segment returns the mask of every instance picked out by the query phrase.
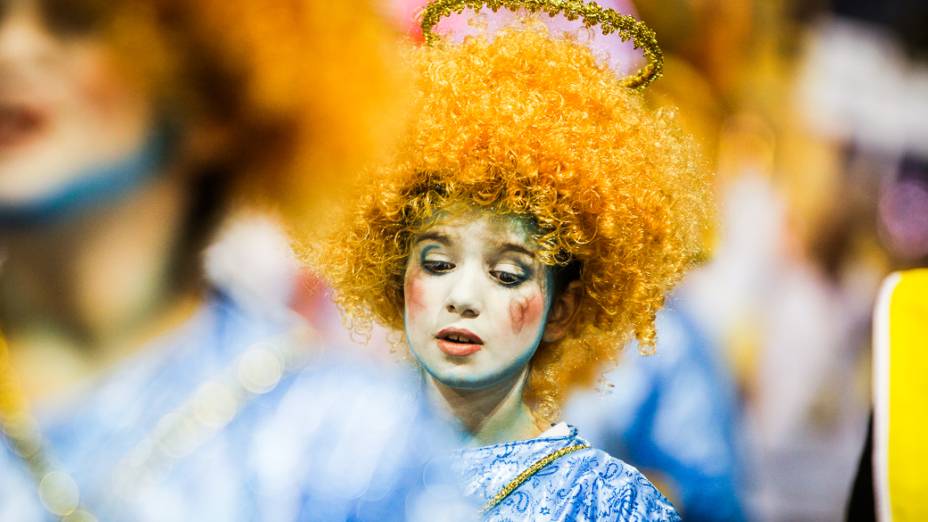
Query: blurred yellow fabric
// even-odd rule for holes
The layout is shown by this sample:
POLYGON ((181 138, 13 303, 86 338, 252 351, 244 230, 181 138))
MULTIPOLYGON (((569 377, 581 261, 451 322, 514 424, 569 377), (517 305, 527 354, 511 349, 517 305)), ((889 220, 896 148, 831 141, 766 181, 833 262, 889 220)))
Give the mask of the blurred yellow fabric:
POLYGON ((877 315, 876 355, 877 359, 877 382, 886 386, 877 387, 877 421, 881 434, 889 436, 882 439, 878 455, 888 457, 878 467, 881 480, 880 505, 881 520, 916 521, 928 519, 928 477, 924 472, 924 463, 928 461, 928 378, 928 305, 928 268, 895 274, 887 282, 877 315))

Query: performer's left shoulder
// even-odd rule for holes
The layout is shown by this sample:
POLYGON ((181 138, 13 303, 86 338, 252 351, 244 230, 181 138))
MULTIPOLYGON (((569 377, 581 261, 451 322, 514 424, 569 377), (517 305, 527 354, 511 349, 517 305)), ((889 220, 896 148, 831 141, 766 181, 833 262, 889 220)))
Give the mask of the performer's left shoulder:
POLYGON ((617 520, 635 519, 648 520, 680 520, 679 516, 668 499, 635 467, 599 449, 589 448, 571 454, 566 463, 577 474, 576 479, 585 487, 581 488, 595 498, 599 513, 610 513, 618 516, 617 520))

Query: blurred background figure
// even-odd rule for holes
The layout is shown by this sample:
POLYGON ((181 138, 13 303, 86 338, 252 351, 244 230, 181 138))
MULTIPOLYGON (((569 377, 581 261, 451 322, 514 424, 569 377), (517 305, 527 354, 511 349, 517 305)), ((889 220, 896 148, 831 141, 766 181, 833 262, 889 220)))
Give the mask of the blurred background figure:
POLYGON ((318 332, 290 312, 299 271, 284 237, 267 220, 228 226, 224 242, 201 256, 226 216, 243 204, 264 201, 303 218, 302 238, 321 226, 322 202, 338 196, 336 181, 373 156, 390 133, 398 75, 390 66, 394 36, 374 8, 365 2, 267 1, 200 1, 0 0, 0 332, 0 520, 344 520, 420 519, 439 503, 455 518, 456 497, 440 473, 424 470, 446 435, 410 397, 416 394, 402 376, 320 353, 318 332))
MULTIPOLYGON (((897 270, 928 266, 928 126, 924 125, 928 114, 928 42, 923 29, 928 20, 928 7, 922 2, 894 1, 875 4, 853 1, 837 1, 817 23, 800 74, 801 95, 812 129, 836 145, 841 188, 831 211, 848 223, 853 238, 876 246, 882 266, 879 276, 897 270)), ((899 390, 910 404, 923 404, 928 397, 907 372, 923 367, 919 355, 928 344, 918 329, 924 315, 924 274, 916 270, 897 273, 885 279, 878 302, 871 299, 873 329, 871 385, 875 412, 846 514, 849 520, 916 520, 924 517, 925 483, 912 482, 913 472, 900 463, 923 463, 922 453, 910 441, 922 447, 923 407, 899 411, 899 390), (909 335, 898 332, 898 325, 908 323, 909 335), (895 454, 887 472, 887 448, 895 454)))
POLYGON ((677 293, 712 342, 719 346, 741 397, 743 425, 739 430, 747 451, 744 500, 750 520, 829 520, 842 518, 865 432, 869 406, 870 317, 880 280, 892 269, 911 265, 923 254, 902 253, 917 248, 926 217, 912 158, 925 137, 921 128, 926 100, 922 70, 923 43, 924 7, 914 2, 867 3, 863 2, 783 2, 679 2, 680 9, 668 9, 665 2, 641 2, 638 7, 682 64, 670 59, 664 84, 671 98, 677 92, 682 116, 705 115, 693 123, 702 130, 717 163, 722 203, 713 259, 677 293), (886 217, 899 220, 891 229, 886 217))
MULTIPOLYGON (((880 279, 893 268, 905 265, 887 238, 881 206, 890 192, 908 203, 918 191, 893 189, 903 154, 894 153, 919 135, 913 116, 923 112, 926 93, 919 86, 918 61, 899 58, 908 47, 911 57, 921 54, 912 47, 922 33, 905 28, 925 15, 914 3, 892 2, 885 5, 838 3, 763 2, 682 2, 683 9, 669 10, 662 1, 638 5, 645 19, 652 15, 659 35, 680 41, 669 45, 684 64, 669 59, 664 87, 679 95, 682 116, 705 114, 694 126, 704 129, 708 148, 715 151, 722 204, 713 258, 678 294, 711 340, 719 346, 740 392, 744 424, 740 430, 747 452, 745 502, 749 518, 761 520, 828 520, 842 517, 865 431, 869 401, 870 318, 880 279), (861 35, 841 39, 839 27, 869 27, 880 35, 877 53, 861 35), (903 84, 887 87, 887 78, 903 78, 903 84), (879 134, 879 139, 860 139, 866 134, 879 134)), ((906 206, 913 223, 925 219, 917 206, 906 206)), ((916 245, 911 227, 908 238, 896 244, 916 245)))

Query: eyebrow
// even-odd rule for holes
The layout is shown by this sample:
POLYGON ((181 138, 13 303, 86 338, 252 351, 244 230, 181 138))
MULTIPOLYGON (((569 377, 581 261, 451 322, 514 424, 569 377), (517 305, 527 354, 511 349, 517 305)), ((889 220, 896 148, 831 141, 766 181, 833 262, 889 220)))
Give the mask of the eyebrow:
POLYGON ((442 244, 446 246, 450 245, 450 238, 445 234, 437 232, 427 232, 420 235, 415 238, 415 244, 431 240, 442 244))
POLYGON ((499 247, 503 251, 512 251, 526 255, 529 257, 534 259, 535 253, 529 250, 523 246, 518 244, 512 243, 504 243, 499 247))
MULTIPOLYGON (((446 246, 450 245, 451 241, 448 235, 440 232, 426 232, 416 237, 414 244, 418 244, 425 241, 434 241, 446 246)), ((533 259, 536 257, 534 252, 519 244, 510 242, 499 244, 499 251, 509 251, 523 254, 533 259)))

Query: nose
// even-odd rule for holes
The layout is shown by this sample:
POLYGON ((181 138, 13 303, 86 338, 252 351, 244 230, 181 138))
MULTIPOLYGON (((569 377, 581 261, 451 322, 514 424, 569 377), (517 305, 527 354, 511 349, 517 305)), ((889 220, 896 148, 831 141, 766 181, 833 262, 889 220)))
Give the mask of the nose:
POLYGON ((481 312, 481 302, 477 280, 469 270, 462 270, 447 296, 445 307, 446 311, 452 314, 459 315, 464 318, 475 318, 479 316, 481 312))

